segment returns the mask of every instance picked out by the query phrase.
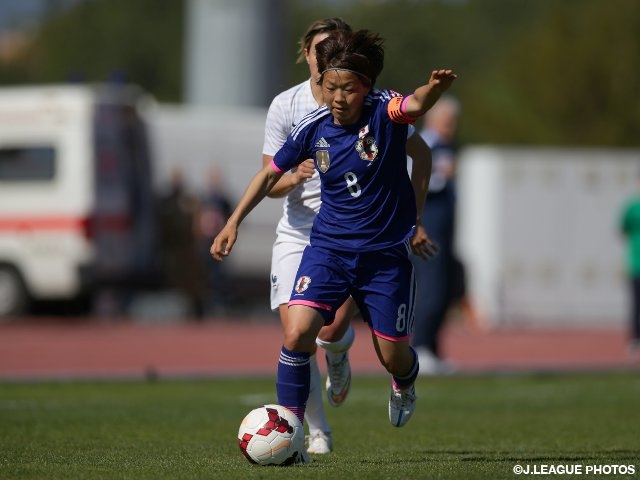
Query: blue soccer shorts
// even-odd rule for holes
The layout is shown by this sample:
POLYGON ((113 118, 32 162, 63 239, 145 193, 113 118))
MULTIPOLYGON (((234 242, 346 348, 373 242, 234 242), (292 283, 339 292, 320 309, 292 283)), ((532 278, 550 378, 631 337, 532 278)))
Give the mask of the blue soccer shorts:
POLYGON ((409 340, 413 329, 416 287, 413 266, 410 260, 408 243, 406 242, 386 249, 369 252, 341 252, 317 246, 307 246, 304 251, 290 299, 289 305, 305 305, 316 309, 322 316, 326 324, 330 324, 334 319, 336 310, 343 304, 350 295, 354 298, 364 319, 377 336, 393 341, 409 340))

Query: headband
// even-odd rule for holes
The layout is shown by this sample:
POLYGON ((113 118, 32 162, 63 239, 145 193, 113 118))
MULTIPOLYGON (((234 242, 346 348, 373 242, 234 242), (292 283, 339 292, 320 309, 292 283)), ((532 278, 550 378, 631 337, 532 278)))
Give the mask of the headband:
POLYGON ((336 67, 330 67, 332 68, 328 68, 321 72, 321 76, 323 76, 326 72, 331 71, 345 71, 359 76, 365 79, 370 83, 372 83, 371 79, 365 75, 361 73, 351 69, 336 67))

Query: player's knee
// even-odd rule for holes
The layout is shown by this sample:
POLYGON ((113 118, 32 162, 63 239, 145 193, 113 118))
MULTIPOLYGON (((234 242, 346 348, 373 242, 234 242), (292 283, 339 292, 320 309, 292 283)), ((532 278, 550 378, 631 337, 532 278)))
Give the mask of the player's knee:
POLYGON ((285 347, 292 351, 313 353, 315 349, 315 339, 317 334, 317 330, 308 326, 309 325, 294 322, 290 322, 284 329, 284 343, 285 347))
POLYGON ((312 347, 311 345, 307 345, 308 342, 304 342, 306 337, 305 332, 292 328, 288 328, 284 333, 284 344, 286 348, 292 351, 301 352, 307 352, 311 353, 312 347))

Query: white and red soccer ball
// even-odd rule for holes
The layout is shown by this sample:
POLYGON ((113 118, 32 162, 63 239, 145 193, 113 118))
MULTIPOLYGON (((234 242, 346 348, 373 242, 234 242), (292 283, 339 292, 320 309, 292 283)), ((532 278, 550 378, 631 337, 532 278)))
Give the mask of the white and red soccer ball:
POLYGON ((294 413, 281 405, 269 404, 257 408, 248 413, 241 423, 238 433, 238 444, 243 455, 252 463, 262 465, 286 465, 293 464, 302 453, 305 447, 304 427, 294 413))

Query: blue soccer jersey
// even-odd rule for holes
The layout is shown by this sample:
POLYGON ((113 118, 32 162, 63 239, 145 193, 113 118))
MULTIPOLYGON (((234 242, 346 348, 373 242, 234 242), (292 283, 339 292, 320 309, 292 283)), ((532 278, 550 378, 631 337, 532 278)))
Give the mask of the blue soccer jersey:
POLYGON ((322 107, 303 118, 274 157, 273 166, 280 171, 287 171, 308 158, 313 158, 322 182, 321 200, 322 204, 314 222, 310 238, 310 244, 345 251, 359 252, 379 250, 402 243, 411 235, 416 218, 415 196, 407 170, 406 155, 407 124, 393 122, 388 113, 389 102, 402 96, 392 90, 374 90, 365 99, 361 116, 357 123, 345 126, 335 124, 327 107, 322 107))

